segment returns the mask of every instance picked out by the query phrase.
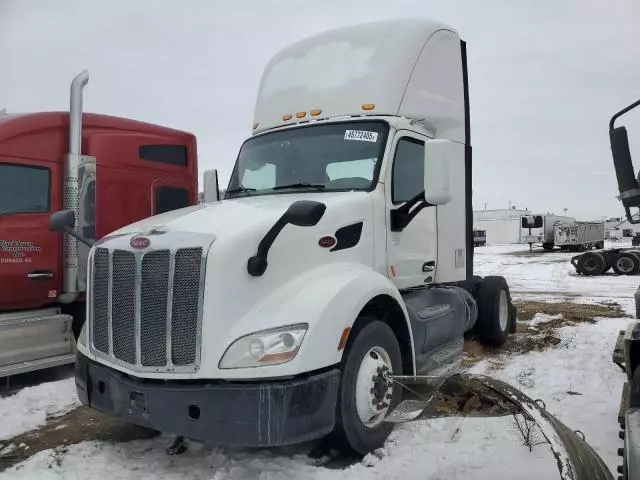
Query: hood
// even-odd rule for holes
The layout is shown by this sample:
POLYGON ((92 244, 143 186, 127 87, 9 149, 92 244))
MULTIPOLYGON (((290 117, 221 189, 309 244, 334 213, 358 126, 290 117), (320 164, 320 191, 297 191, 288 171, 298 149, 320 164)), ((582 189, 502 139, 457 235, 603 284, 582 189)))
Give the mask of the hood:
POLYGON ((266 232, 278 220, 291 204, 298 200, 305 199, 321 202, 328 206, 324 216, 335 217, 338 212, 348 211, 350 206, 355 207, 363 203, 368 203, 368 194, 364 192, 325 192, 311 193, 305 192, 304 196, 297 194, 282 194, 241 197, 208 204, 201 204, 176 210, 148 218, 126 226, 111 233, 105 240, 114 235, 146 233, 156 229, 166 232, 186 232, 215 235, 217 239, 223 240, 233 236, 249 234, 257 229, 266 232))

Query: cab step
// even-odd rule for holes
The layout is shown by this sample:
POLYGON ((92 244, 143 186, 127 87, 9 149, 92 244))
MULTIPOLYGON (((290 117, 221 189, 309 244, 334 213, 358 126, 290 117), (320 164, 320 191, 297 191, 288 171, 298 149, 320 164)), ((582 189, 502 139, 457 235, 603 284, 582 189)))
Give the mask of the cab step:
POLYGON ((613 363, 617 365, 624 371, 626 371, 624 364, 625 364, 624 340, 625 336, 625 330, 620 330, 615 345, 612 356, 613 363))
POLYGON ((618 421, 621 428, 624 429, 625 427, 625 420, 627 411, 629 407, 630 390, 630 386, 628 382, 625 382, 623 386, 618 415, 618 421))

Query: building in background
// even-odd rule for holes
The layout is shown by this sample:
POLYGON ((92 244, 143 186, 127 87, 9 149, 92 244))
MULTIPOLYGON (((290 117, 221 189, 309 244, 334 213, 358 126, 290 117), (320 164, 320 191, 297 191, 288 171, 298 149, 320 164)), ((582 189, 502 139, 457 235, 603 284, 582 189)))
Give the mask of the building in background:
MULTIPOLYGON (((623 217, 614 217, 605 220, 605 238, 614 240, 615 239, 629 238, 634 236, 636 234, 640 233, 640 224, 633 224, 623 217)), ((640 216, 637 214, 632 217, 637 220, 640 216)))
POLYGON ((514 206, 509 209, 481 210, 474 211, 474 219, 473 228, 477 230, 482 230, 486 231, 486 244, 504 244, 521 243, 521 238, 523 234, 523 230, 521 226, 521 217, 532 213, 527 209, 518 209, 514 206))

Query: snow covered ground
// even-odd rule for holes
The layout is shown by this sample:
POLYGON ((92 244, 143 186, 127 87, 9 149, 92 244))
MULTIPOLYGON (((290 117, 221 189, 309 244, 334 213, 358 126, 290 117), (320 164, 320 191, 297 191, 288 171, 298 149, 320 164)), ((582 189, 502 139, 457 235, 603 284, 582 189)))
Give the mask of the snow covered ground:
POLYGON ((75 384, 72 378, 25 388, 13 395, 0 399, 0 442, 19 434, 44 425, 48 417, 62 414, 80 405, 76 395, 75 384))
MULTIPOLYGON (((512 417, 480 419, 456 417, 404 424, 397 427, 384 448, 360 462, 344 469, 326 468, 307 456, 310 447, 306 445, 277 450, 243 450, 196 444, 185 454, 173 457, 164 454, 169 440, 165 437, 119 444, 103 442, 87 442, 56 451, 44 451, 0 474, 0 479, 89 479, 105 477, 116 480, 164 478, 225 480, 336 479, 527 479, 558 478, 557 469, 546 445, 535 446, 532 451, 525 447, 512 417)), ((569 426, 584 432, 586 438, 614 472, 618 461, 616 450, 622 444, 618 438, 616 420, 623 375, 611 361, 611 353, 617 334, 631 319, 603 318, 594 323, 560 328, 561 343, 548 351, 506 356, 501 363, 482 361, 471 368, 474 373, 486 373, 511 383, 532 398, 543 398, 548 410, 569 426)), ((476 272, 481 275, 500 274, 507 278, 515 298, 554 301, 561 300, 586 303, 617 301, 632 317, 634 296, 640 277, 618 277, 613 275, 592 278, 578 277, 569 263, 570 254, 557 252, 528 254, 528 246, 489 246, 476 249, 476 272)), ((22 390, 14 397, 0 399, 0 440, 43 424, 46 413, 58 412, 73 407, 76 401, 71 379, 22 390)), ((536 322, 549 320, 538 315, 536 322)))

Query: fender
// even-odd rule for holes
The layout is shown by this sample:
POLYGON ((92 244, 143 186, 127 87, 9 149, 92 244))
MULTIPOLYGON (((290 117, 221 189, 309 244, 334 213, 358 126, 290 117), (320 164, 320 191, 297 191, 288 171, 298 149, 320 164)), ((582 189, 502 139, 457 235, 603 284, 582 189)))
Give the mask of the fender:
POLYGON ((387 295, 395 299, 401 307, 410 336, 411 352, 411 364, 415 373, 415 356, 413 338, 408 315, 399 291, 389 279, 368 267, 361 264, 342 262, 321 266, 296 277, 275 291, 266 299, 252 308, 229 332, 227 347, 239 337, 256 331, 299 323, 307 323, 309 327, 296 358, 286 364, 242 369, 218 370, 218 375, 230 378, 262 378, 301 374, 338 364, 342 358, 343 350, 337 350, 344 329, 352 327, 358 315, 369 301, 378 295, 387 295))

